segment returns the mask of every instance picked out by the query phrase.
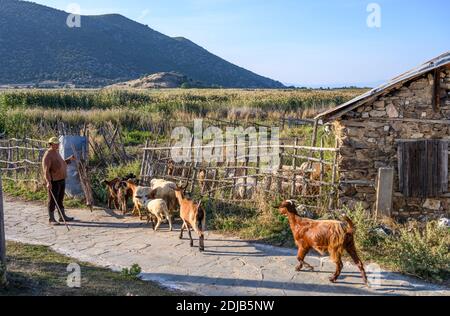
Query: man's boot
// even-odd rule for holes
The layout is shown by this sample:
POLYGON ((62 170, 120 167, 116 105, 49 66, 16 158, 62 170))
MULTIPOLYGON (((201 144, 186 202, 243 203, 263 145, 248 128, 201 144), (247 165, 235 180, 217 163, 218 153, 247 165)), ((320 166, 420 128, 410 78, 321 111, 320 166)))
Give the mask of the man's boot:
POLYGON ((64 218, 65 219, 61 218, 61 214, 60 217, 59 222, 61 223, 65 221, 66 222, 70 222, 74 221, 74 218, 73 217, 69 217, 65 214, 65 210, 63 209, 61 209, 61 212, 64 218))
POLYGON ((54 226, 60 225, 58 224, 60 223, 56 221, 53 213, 49 213, 49 225, 54 226))

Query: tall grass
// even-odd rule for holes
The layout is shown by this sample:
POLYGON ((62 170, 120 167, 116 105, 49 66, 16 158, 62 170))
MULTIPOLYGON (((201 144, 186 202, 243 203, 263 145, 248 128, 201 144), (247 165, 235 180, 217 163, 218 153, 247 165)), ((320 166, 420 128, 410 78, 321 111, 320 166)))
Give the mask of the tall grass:
POLYGON ((1 93, 1 97, 9 107, 38 107, 58 109, 105 109, 119 107, 137 107, 148 106, 162 112, 179 110, 199 113, 203 111, 214 110, 221 106, 227 105, 231 107, 250 107, 257 108, 267 111, 279 110, 284 111, 296 111, 300 109, 340 104, 361 93, 365 90, 359 89, 325 90, 232 90, 210 89, 194 89, 188 90, 178 89, 156 90, 123 90, 105 89, 103 90, 21 90, 5 91, 1 93))
POLYGON ((311 117, 323 110, 349 100, 363 91, 358 89, 332 90, 220 90, 196 89, 190 90, 177 89, 173 90, 155 90, 149 91, 121 90, 17 90, 0 92, 0 132, 5 131, 11 135, 42 135, 49 126, 54 127, 59 121, 69 126, 80 126, 86 124, 98 126, 109 120, 130 130, 148 130, 151 125, 170 122, 191 122, 196 118, 226 119, 231 121, 276 122, 282 117, 289 116, 299 118, 311 117))

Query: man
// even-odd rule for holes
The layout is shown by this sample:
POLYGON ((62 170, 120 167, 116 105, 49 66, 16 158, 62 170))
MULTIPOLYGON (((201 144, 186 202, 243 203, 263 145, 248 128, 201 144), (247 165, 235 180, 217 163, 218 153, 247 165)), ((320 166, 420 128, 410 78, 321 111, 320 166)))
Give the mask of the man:
POLYGON ((49 225, 60 225, 55 219, 54 213, 57 205, 59 206, 62 214, 59 214, 59 222, 69 222, 74 220, 73 218, 66 216, 63 203, 65 192, 65 180, 67 173, 67 165, 76 160, 73 155, 65 160, 61 156, 59 153, 59 147, 60 143, 57 137, 53 137, 48 141, 49 147, 42 160, 43 171, 49 196, 48 205, 49 225))

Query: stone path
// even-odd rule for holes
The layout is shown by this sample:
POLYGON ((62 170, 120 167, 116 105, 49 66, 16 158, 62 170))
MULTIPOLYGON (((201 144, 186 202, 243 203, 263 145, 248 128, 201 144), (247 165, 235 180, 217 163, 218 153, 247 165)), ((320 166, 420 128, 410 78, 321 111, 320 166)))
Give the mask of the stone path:
POLYGON ((373 286, 369 288, 363 285, 358 271, 350 264, 345 265, 344 272, 338 284, 329 284, 328 277, 334 270, 334 266, 326 259, 321 269, 318 257, 308 257, 307 261, 317 267, 316 272, 295 272, 295 249, 286 249, 251 243, 234 238, 226 237, 213 233, 207 233, 205 244, 206 252, 202 254, 195 248, 190 248, 188 240, 178 240, 179 230, 170 233, 163 224, 163 231, 155 232, 135 218, 121 216, 110 211, 96 210, 92 213, 86 210, 69 210, 69 214, 76 217, 79 221, 72 224, 70 233, 64 226, 48 227, 45 206, 40 203, 18 201, 6 196, 5 205, 6 236, 8 240, 27 243, 47 245, 56 251, 83 261, 118 270, 136 263, 143 267, 142 279, 158 282, 166 287, 193 292, 203 295, 227 295, 236 296, 259 295, 263 296, 282 295, 450 295, 449 289, 427 284, 390 272, 371 272, 368 277, 381 279, 381 286, 373 286))

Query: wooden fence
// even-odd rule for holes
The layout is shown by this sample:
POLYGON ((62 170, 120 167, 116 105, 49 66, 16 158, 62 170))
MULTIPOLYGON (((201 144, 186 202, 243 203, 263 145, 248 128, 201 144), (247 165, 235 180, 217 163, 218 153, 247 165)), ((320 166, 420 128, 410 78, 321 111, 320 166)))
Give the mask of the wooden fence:
POLYGON ((0 168, 2 172, 2 179, 11 180, 17 182, 33 182, 40 185, 42 181, 41 172, 41 161, 46 149, 46 142, 44 141, 27 138, 19 139, 14 138, 10 139, 6 139, 0 140, 0 168))
POLYGON ((235 139, 235 143, 217 146, 194 146, 194 139, 190 146, 176 148, 170 145, 159 147, 156 142, 151 144, 148 140, 144 149, 140 177, 143 185, 148 185, 151 178, 163 178, 186 186, 189 193, 195 192, 212 198, 230 201, 251 201, 258 193, 270 196, 279 196, 283 198, 294 198, 313 208, 334 207, 337 197, 337 148, 327 148, 323 146, 323 139, 320 147, 300 146, 300 139, 282 139, 278 145, 262 145, 252 146, 250 142, 240 143, 235 139), (187 159, 175 164, 171 154, 173 150, 184 150, 192 157, 199 153, 219 151, 223 157, 232 155, 234 159, 217 162, 198 162, 187 159), (274 157, 277 156, 279 163, 271 170, 265 170, 263 157, 274 157), (261 156, 255 153, 256 148, 258 153, 267 150, 268 155, 261 156))

